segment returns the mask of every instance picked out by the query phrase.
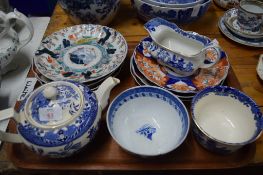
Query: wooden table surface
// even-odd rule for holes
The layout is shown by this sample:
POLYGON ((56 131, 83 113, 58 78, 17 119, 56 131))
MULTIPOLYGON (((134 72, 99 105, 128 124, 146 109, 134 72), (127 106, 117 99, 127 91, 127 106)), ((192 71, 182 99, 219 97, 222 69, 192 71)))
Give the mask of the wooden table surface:
MULTIPOLYGON (((261 108, 261 111, 263 111, 263 82, 257 75, 256 71, 256 67, 258 60, 260 54, 263 54, 263 48, 255 48, 241 45, 229 39, 222 34, 219 29, 217 24, 220 17, 224 14, 224 10, 212 4, 209 9, 207 13, 200 19, 190 24, 178 25, 184 30, 194 31, 198 33, 209 37, 212 39, 214 38, 218 40, 220 45, 226 52, 229 58, 230 63, 237 77, 243 91, 247 94, 252 97, 261 108)), ((146 31, 143 27, 144 21, 138 20, 136 13, 132 8, 129 0, 121 0, 121 7, 117 15, 114 20, 109 26, 116 29, 124 36, 127 41, 129 46, 129 50, 128 54, 127 59, 129 59, 135 46, 138 44, 141 39, 148 35, 146 31)), ((48 27, 46 31, 45 36, 47 36, 56 31, 66 27, 74 25, 70 19, 61 8, 58 4, 52 16, 48 27)), ((263 135, 256 142, 256 152, 250 164, 253 165, 263 165, 263 135)))

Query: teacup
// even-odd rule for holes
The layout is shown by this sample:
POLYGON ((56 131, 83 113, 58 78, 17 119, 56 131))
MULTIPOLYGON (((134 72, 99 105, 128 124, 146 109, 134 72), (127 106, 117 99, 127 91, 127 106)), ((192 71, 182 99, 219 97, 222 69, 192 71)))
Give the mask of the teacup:
POLYGON ((208 38, 197 33, 193 32, 184 31, 175 24, 167 21, 161 18, 155 18, 147 22, 145 25, 144 25, 154 42, 151 43, 148 48, 151 55, 161 64, 170 68, 175 73, 179 76, 189 76, 193 74, 200 68, 207 68, 212 66, 220 60, 221 54, 221 50, 216 40, 212 41, 208 38))
POLYGON ((239 5, 237 19, 237 21, 240 27, 246 30, 253 32, 259 32, 261 27, 263 23, 263 2, 262 2, 255 0, 242 0, 239 5))

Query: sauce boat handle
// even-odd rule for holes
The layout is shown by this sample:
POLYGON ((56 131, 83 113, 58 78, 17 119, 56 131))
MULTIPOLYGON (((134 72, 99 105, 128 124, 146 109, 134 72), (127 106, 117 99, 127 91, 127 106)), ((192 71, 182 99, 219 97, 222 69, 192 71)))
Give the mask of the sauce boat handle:
POLYGON ((221 56, 221 50, 220 46, 216 43, 212 42, 214 43, 208 46, 203 49, 203 52, 205 52, 205 58, 203 62, 201 63, 200 68, 208 68, 212 66, 218 62, 220 60, 221 56), (214 50, 214 52, 210 51, 210 49, 214 50), (207 59, 208 58, 212 61, 208 61, 207 59), (217 53, 216 54, 215 56, 213 53, 217 53), (212 54, 213 54, 214 55, 210 55, 212 54))
MULTIPOLYGON (((0 141, 4 141, 14 143, 22 143, 22 140, 20 135, 19 134, 7 133, 3 131, 0 130, 0 141)), ((15 118, 16 113, 14 109, 12 108, 7 108, 9 109, 1 110, 0 113, 0 123, 5 120, 12 118, 15 118)))

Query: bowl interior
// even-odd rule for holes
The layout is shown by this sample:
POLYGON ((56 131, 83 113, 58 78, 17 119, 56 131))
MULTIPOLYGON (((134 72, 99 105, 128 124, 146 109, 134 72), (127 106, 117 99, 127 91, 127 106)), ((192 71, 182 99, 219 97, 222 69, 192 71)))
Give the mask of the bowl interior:
POLYGON ((256 114, 253 113, 251 109, 255 107, 253 106, 251 107, 249 103, 249 98, 243 98, 239 96, 244 94, 235 94, 219 93, 209 92, 201 98, 197 100, 194 105, 193 111, 193 115, 195 123, 209 136, 223 142, 230 143, 243 143, 248 141, 256 135, 259 131, 257 125, 256 114))
POLYGON ((174 149, 182 143, 188 133, 189 125, 189 120, 187 112, 184 106, 179 99, 175 97, 171 94, 159 88, 143 87, 130 89, 116 98, 110 107, 108 114, 108 127, 113 137, 124 149, 137 154, 149 156, 163 154, 168 152, 174 149))

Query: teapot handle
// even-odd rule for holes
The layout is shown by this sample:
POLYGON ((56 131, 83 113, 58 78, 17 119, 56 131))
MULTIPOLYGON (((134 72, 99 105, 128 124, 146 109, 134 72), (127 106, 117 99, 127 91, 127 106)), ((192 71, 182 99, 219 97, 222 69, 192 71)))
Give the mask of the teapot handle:
POLYGON ((34 29, 32 24, 31 22, 26 16, 15 9, 14 8, 14 12, 11 12, 6 15, 6 21, 8 21, 12 27, 13 24, 12 23, 14 20, 20 22, 21 27, 20 31, 15 31, 17 32, 19 37, 19 41, 18 50, 27 44, 32 38, 34 33, 34 29), (28 30, 28 36, 22 39, 21 36, 21 31, 26 27, 28 30))
MULTIPOLYGON (((14 143, 22 143, 22 140, 20 135, 19 134, 7 133, 3 131, 0 130, 0 141, 4 141, 14 143)), ((0 122, 12 118, 14 118, 16 114, 14 109, 12 108, 7 108, 9 109, 1 110, 0 113, 0 122)))
POLYGON ((205 56, 204 60, 199 67, 202 68, 208 68, 212 66, 218 62, 220 60, 221 56, 221 50, 220 46, 219 46, 215 43, 212 44, 208 46, 203 49, 203 52, 205 52, 205 56), (211 57, 207 56, 208 53, 209 55, 209 51, 207 50, 212 49, 215 51, 216 55, 215 57, 214 55, 211 57), (211 61, 207 61, 207 58, 214 59, 211 61))

